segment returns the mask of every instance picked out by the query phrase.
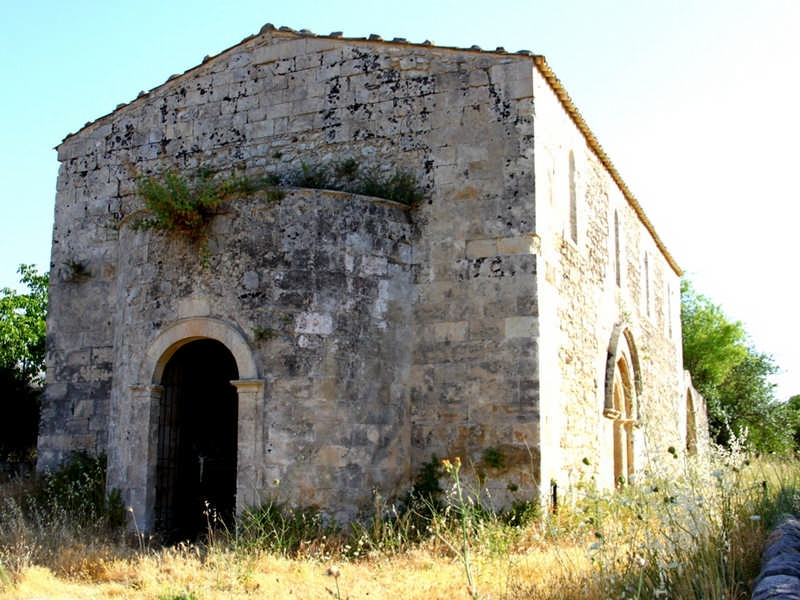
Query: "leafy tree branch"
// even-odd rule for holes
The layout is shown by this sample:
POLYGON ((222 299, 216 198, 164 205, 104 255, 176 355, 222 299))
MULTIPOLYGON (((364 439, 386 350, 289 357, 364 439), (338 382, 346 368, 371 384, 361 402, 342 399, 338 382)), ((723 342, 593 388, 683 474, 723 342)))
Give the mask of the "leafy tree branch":
POLYGON ((19 292, 7 287, 0 290, 0 412, 0 460, 15 461, 31 461, 35 453, 39 415, 39 397, 44 375, 45 341, 45 323, 48 301, 48 275, 38 273, 32 265, 21 265, 18 270, 21 282, 28 290, 24 292, 19 292))
POLYGON ((771 356, 757 350, 750 340, 741 322, 729 320, 720 306, 696 291, 689 281, 683 280, 681 290, 684 367, 690 371, 695 387, 707 401, 710 433, 715 442, 728 446, 734 436, 752 449, 760 451, 789 451, 793 444, 790 412, 786 404, 777 401, 770 378, 779 370, 771 356))

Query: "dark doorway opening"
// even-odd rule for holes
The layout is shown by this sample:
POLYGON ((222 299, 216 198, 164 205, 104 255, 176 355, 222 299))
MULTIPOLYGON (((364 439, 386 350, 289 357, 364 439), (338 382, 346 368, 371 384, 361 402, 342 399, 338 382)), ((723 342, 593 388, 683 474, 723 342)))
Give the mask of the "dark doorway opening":
POLYGON ((166 365, 162 380, 163 391, 159 408, 155 511, 155 526, 168 542, 195 539, 211 525, 222 523, 231 526, 235 510, 238 398, 236 389, 230 382, 239 378, 235 358, 222 343, 207 338, 190 342, 178 349, 166 365))

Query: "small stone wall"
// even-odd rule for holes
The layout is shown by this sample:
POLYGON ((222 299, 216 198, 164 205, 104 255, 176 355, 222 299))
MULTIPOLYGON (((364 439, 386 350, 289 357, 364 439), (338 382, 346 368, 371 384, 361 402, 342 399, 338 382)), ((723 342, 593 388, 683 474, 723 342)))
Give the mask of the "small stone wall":
POLYGON ((800 600, 800 521, 793 516, 789 516, 779 524, 767 540, 761 559, 761 571, 758 577, 754 582, 751 600, 800 600))

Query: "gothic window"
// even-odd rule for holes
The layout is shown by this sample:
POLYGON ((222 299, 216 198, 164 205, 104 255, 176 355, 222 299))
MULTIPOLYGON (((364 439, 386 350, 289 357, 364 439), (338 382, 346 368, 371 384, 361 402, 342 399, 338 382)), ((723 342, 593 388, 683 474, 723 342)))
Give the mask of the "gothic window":
POLYGON ((612 334, 607 357, 605 395, 603 415, 611 421, 611 438, 605 442, 610 449, 610 463, 603 467, 608 475, 613 477, 615 488, 629 483, 634 477, 636 472, 636 453, 635 432, 639 419, 638 399, 642 388, 638 355, 630 330, 619 324, 612 334))
POLYGON ((569 231, 570 239, 577 244, 578 238, 577 200, 576 183, 575 160, 573 151, 570 151, 569 156, 569 231))
POLYGON ((628 365, 624 357, 621 357, 617 363, 614 375, 613 402, 615 415, 613 427, 613 464, 615 485, 619 487, 631 481, 635 472, 633 434, 633 428, 635 423, 634 408, 634 400, 635 396, 628 365))
POLYGON ((645 310, 647 315, 650 316, 651 312, 650 301, 650 283, 649 260, 648 254, 649 253, 645 252, 644 257, 644 264, 643 268, 644 274, 644 294, 645 310))
POLYGON ((620 236, 620 232, 618 211, 615 210, 613 219, 614 237, 614 258, 615 280, 618 287, 621 285, 621 257, 620 236))

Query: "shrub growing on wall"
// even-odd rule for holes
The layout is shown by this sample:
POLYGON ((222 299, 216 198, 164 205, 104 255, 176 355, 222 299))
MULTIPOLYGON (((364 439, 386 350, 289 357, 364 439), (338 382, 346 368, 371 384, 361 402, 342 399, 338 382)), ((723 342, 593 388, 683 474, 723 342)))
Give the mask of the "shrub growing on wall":
POLYGON ((210 222, 222 203, 238 196, 244 196, 260 190, 266 190, 268 201, 279 201, 285 193, 277 188, 278 183, 300 187, 335 190, 381 198, 412 206, 419 204, 424 198, 415 174, 400 168, 391 172, 365 168, 352 158, 331 164, 313 167, 303 164, 298 171, 258 178, 239 176, 221 177, 208 167, 200 168, 191 178, 171 168, 159 176, 136 176, 137 189, 152 217, 141 222, 142 227, 176 231, 195 241, 205 236, 210 222))
POLYGON ((172 170, 167 170, 161 177, 141 176, 137 177, 137 191, 143 198, 146 206, 154 216, 143 223, 144 227, 176 231, 194 240, 204 237, 211 220, 223 202, 235 196, 250 194, 257 190, 274 188, 273 178, 255 179, 241 177, 217 178, 213 171, 207 168, 200 168, 192 179, 172 170))

